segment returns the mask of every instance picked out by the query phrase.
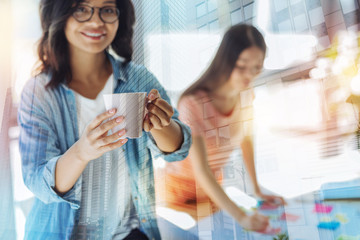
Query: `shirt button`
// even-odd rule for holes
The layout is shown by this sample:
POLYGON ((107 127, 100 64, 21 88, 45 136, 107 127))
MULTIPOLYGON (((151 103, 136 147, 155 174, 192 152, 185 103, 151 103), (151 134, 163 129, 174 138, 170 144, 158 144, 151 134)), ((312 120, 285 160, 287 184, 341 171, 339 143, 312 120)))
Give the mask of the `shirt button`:
POLYGON ((141 221, 144 223, 147 221, 144 217, 141 221))

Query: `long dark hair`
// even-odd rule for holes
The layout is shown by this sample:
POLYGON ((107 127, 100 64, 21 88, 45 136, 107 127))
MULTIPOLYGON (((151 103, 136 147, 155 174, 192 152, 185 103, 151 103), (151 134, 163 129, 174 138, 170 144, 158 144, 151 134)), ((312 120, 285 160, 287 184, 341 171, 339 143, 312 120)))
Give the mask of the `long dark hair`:
MULTIPOLYGON (((51 73, 51 79, 47 86, 47 87, 54 88, 66 81, 70 83, 72 76, 69 60, 69 54, 68 43, 64 31, 67 19, 71 16, 73 7, 78 5, 84 0, 62 0, 58 1, 52 0, 41 0, 40 5, 40 17, 42 29, 42 35, 39 41, 38 50, 39 63, 38 72, 51 73)), ((124 64, 128 63, 132 58, 133 49, 132 44, 133 30, 133 26, 135 22, 135 14, 133 5, 131 0, 116 0, 117 7, 120 11, 119 22, 119 26, 115 38, 111 44, 111 46, 115 53, 125 59, 124 64)))
POLYGON ((210 92, 225 83, 229 79, 238 58, 242 51, 252 46, 256 46, 263 51, 265 56, 266 50, 266 45, 262 35, 254 26, 243 24, 239 24, 231 27, 225 34, 214 58, 212 62, 208 68, 199 79, 184 91, 180 98, 194 93, 199 90, 210 92))

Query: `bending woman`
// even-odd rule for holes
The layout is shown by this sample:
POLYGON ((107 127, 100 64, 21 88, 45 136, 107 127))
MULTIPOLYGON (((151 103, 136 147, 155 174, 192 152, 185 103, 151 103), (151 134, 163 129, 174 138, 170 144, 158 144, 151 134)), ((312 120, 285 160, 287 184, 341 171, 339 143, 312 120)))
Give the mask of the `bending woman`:
MULTIPOLYGON (((188 158, 182 162, 166 164, 166 189, 165 194, 166 202, 173 206, 184 204, 190 206, 209 201, 215 203, 215 207, 227 211, 240 225, 249 230, 264 231, 269 223, 268 218, 258 214, 248 216, 230 199, 221 187, 222 177, 221 169, 227 161, 232 151, 237 147, 241 147, 243 159, 253 185, 255 193, 259 198, 272 203, 285 203, 281 197, 263 194, 258 184, 255 168, 251 130, 239 121, 246 118, 251 120, 252 116, 245 116, 241 108, 241 92, 251 88, 252 83, 262 70, 266 50, 266 46, 262 35, 255 27, 247 25, 237 25, 232 27, 226 32, 214 59, 209 67, 201 77, 183 93, 177 106, 180 113, 180 119, 191 127, 193 141, 188 158), (198 190, 195 185, 200 186, 198 190)), ((178 207, 179 211, 185 208, 178 207)))

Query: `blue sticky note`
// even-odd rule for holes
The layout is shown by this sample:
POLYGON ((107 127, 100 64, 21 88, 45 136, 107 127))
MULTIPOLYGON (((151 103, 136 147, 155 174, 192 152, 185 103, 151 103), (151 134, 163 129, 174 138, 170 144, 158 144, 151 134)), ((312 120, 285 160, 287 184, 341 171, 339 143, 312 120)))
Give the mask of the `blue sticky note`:
POLYGON ((320 222, 317 227, 319 228, 333 230, 337 229, 340 225, 340 223, 336 221, 332 221, 330 222, 320 222))
POLYGON ((257 208, 261 207, 264 203, 266 201, 261 200, 258 200, 257 204, 257 208))

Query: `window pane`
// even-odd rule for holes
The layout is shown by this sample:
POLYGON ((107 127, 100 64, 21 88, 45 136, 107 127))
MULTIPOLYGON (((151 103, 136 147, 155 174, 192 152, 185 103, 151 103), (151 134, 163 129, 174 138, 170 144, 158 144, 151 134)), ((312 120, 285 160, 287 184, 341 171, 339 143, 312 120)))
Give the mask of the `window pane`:
POLYGON ((236 10, 232 12, 231 11, 230 18, 231 16, 231 21, 232 25, 234 25, 243 21, 243 19, 241 9, 237 9, 239 10, 236 10))
POLYGON ((209 0, 208 3, 208 12, 211 12, 215 10, 216 8, 217 10, 217 1, 215 0, 209 0))
POLYGON ((244 10, 245 20, 247 20, 253 17, 254 17, 255 14, 254 13, 253 8, 254 4, 252 4, 254 3, 250 4, 244 7, 244 10))
POLYGON ((346 14, 350 12, 356 11, 357 7, 354 0, 340 0, 341 5, 343 13, 346 14))
POLYGON ((197 18, 198 18, 205 15, 206 13, 206 7, 205 2, 202 2, 202 3, 196 6, 196 14, 197 18))
POLYGON ((210 31, 215 31, 219 29, 219 22, 220 21, 217 20, 213 21, 209 23, 210 31))
POLYGON ((300 32, 304 31, 308 29, 308 26, 305 15, 303 14, 300 15, 295 17, 294 18, 294 23, 296 32, 300 32))

